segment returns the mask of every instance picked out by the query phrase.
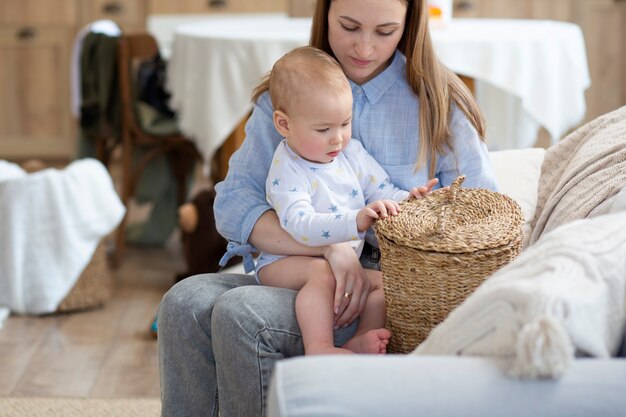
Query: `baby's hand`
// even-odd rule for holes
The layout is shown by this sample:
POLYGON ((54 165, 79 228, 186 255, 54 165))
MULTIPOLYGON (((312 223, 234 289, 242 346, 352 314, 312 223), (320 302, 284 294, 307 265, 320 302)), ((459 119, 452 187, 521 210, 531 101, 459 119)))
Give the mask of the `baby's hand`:
POLYGON ((398 214, 400 210, 400 207, 398 202, 391 200, 378 200, 369 204, 359 211, 356 218, 358 231, 361 232, 366 231, 376 219, 383 219, 389 216, 393 216, 398 214))
POLYGON ((434 186, 438 183, 438 179, 436 178, 432 178, 423 186, 411 188, 410 193, 413 197, 417 198, 421 198, 431 193, 434 186))

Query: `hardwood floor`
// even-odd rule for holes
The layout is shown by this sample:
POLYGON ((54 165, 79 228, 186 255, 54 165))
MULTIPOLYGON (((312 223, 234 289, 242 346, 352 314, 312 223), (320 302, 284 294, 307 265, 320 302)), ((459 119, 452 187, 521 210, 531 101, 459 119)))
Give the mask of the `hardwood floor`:
POLYGON ((175 273, 184 270, 181 248, 177 243, 171 243, 167 247, 158 249, 144 249, 128 247, 123 263, 117 270, 112 271, 114 279, 114 290, 112 299, 103 307, 96 310, 39 317, 10 316, 0 331, 0 396, 25 397, 35 396, 58 397, 89 397, 108 398, 159 397, 159 379, 156 340, 149 335, 149 326, 162 296, 171 285, 175 273))

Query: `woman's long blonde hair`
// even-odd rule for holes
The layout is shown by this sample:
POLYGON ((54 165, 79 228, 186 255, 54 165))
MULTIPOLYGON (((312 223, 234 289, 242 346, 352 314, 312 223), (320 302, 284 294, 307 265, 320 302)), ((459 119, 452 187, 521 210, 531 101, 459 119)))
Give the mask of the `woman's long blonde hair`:
MULTIPOLYGON (((450 134, 451 104, 455 103, 476 129, 480 137, 484 138, 485 129, 484 120, 472 94, 464 83, 438 60, 434 51, 428 25, 428 13, 425 0, 387 0, 404 2, 407 6, 406 21, 402 36, 397 49, 404 54, 407 60, 406 69, 407 81, 419 99, 419 137, 420 143, 416 169, 423 167, 430 161, 429 174, 433 178, 436 165, 437 153, 443 153, 446 146, 451 149, 450 134)), ((328 16, 331 0, 318 0, 315 9, 310 40, 309 44, 322 50, 335 57, 328 40, 328 16)), ((255 90, 252 100, 256 101, 259 95, 268 89, 267 82, 263 82, 255 90)))

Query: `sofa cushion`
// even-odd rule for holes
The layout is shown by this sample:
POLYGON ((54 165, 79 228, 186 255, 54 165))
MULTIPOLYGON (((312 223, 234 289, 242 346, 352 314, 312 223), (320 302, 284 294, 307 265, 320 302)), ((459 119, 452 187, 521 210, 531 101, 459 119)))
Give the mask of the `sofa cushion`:
POLYGON ((530 236, 530 224, 534 216, 537 203, 537 191, 541 168, 545 153, 545 149, 541 148, 515 149, 514 150, 494 151, 489 153, 493 166, 496 179, 500 188, 500 192, 512 198, 519 204, 525 219, 523 230, 525 236, 524 241, 524 247, 530 236))
POLYGON ((514 370, 521 376, 557 376, 566 370, 571 358, 569 348, 575 348, 578 354, 605 357, 616 355, 621 343, 626 322, 625 298, 626 290, 626 215, 617 213, 590 219, 583 219, 558 227, 524 251, 519 257, 488 279, 441 323, 416 350, 416 354, 483 355, 508 357, 516 361, 514 370))

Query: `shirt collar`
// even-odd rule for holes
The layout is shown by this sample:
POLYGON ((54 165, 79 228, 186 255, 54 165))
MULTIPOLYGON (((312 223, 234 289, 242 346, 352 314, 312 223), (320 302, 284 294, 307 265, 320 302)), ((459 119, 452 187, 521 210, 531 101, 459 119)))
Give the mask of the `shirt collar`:
POLYGON ((352 91, 355 97, 359 95, 363 92, 371 104, 375 104, 393 85, 400 77, 404 77, 405 65, 406 60, 403 54, 396 49, 392 62, 385 70, 375 77, 364 84, 359 85, 350 80, 352 91))

